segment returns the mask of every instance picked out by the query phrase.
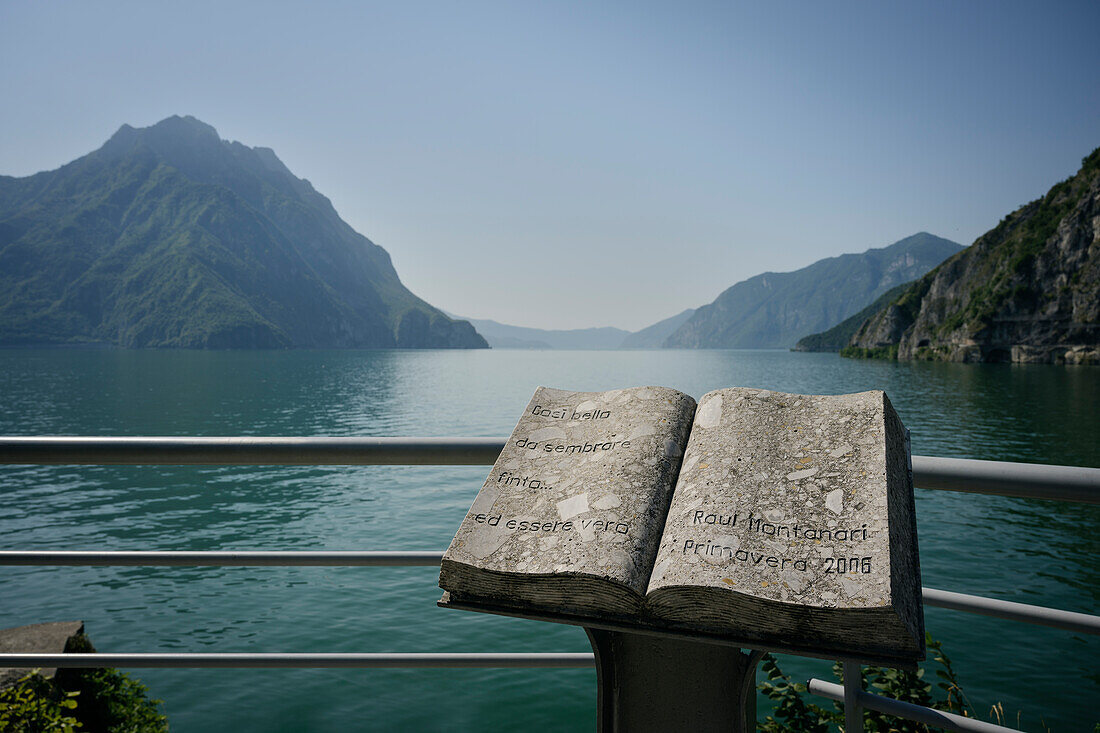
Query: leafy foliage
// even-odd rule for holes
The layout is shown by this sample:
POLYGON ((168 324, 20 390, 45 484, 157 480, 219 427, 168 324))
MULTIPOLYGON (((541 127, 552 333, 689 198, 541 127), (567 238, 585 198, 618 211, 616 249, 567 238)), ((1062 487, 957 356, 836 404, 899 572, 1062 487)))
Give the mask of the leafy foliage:
POLYGON ((88 731, 108 731, 112 733, 154 733, 168 730, 167 717, 159 711, 162 701, 149 698, 146 686, 126 674, 114 669, 90 669, 79 671, 74 688, 65 694, 77 696, 76 716, 88 731))
MULTIPOLYGON (((36 671, 22 678, 13 686, 0 691, 0 733, 70 732, 78 729, 92 733, 160 733, 168 730, 167 718, 160 710, 161 700, 149 699, 147 687, 123 673, 110 668, 76 669, 67 668, 58 670, 53 680, 48 680, 36 671)), ((96 652, 88 637, 81 634, 70 638, 64 647, 67 653, 96 652)))
MULTIPOLYGON (((108 668, 70 669, 58 669, 53 685, 65 693, 77 696, 78 703, 75 714, 85 730, 115 733, 155 733, 168 730, 167 719, 159 710, 162 701, 149 698, 147 687, 123 672, 108 668)), ((78 634, 67 640, 65 653, 94 653, 96 650, 86 635, 78 634)))
POLYGON ((150 699, 143 684, 114 669, 59 670, 59 675, 52 681, 45 678, 36 670, 20 679, 13 685, 0 691, 0 731, 7 733, 71 733, 78 729, 95 733, 159 733, 168 730, 167 717, 160 712, 161 701, 150 699))
MULTIPOLYGON (((914 672, 866 665, 861 669, 863 689, 901 701, 970 717, 972 713, 950 660, 943 651, 942 645, 926 633, 926 645, 937 665, 935 685, 925 680, 925 669, 919 668, 914 672)), ((795 683, 780 669, 774 657, 766 654, 760 667, 767 679, 757 687, 776 704, 773 712, 757 728, 768 733, 794 730, 812 733, 825 733, 835 726, 842 728, 844 720, 842 704, 834 702, 829 708, 804 700, 807 689, 805 684, 795 683)), ((927 733, 935 729, 926 725, 864 709, 864 730, 879 733, 927 733)), ((838 680, 842 680, 842 666, 838 663, 833 666, 833 674, 838 680)))
POLYGON ((808 733, 826 733, 832 724, 842 720, 835 711, 827 710, 814 703, 807 702, 802 696, 807 693, 807 686, 802 683, 796 683, 783 673, 774 657, 766 653, 761 662, 760 668, 767 680, 758 685, 758 689, 776 703, 773 715, 767 716, 763 723, 758 723, 758 730, 774 733, 791 730, 804 731, 808 733))
POLYGON ((76 692, 63 693, 42 676, 37 669, 10 686, 0 691, 0 731, 7 733, 71 733, 82 725, 71 713, 77 707, 76 692))

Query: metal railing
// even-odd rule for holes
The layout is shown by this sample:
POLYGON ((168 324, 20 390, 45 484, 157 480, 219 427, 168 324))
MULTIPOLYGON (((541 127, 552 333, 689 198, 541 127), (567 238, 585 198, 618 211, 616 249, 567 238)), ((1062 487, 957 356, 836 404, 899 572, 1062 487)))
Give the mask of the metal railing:
MULTIPOLYGON (((285 567, 391 567, 438 566, 444 554, 440 551, 100 551, 0 551, 0 566, 63 566, 238 567, 278 566, 285 567)), ((923 587, 923 605, 938 607, 1047 626, 1088 634, 1100 635, 1100 616, 1062 610, 923 587)))
MULTIPOLYGON (((0 464, 141 465, 492 465, 507 439, 502 437, 464 438, 221 437, 0 437, 0 464)), ((921 456, 914 455, 913 466, 915 484, 923 488, 1086 503, 1100 503, 1100 469, 1078 467, 921 456)))
MULTIPOLYGON (((492 465, 507 439, 501 438, 125 437, 0 437, 0 464, 145 465, 492 465)), ((592 653, 448 653, 360 654, 206 653, 96 654, 0 654, 0 666, 23 667, 431 667, 464 668, 489 667, 586 668, 595 664, 592 653)), ((443 553, 436 551, 0 551, 0 566, 354 566, 365 567, 438 565, 443 553)), ((949 458, 913 456, 914 482, 918 487, 1080 503, 1100 503, 1100 469, 949 458)), ((1080 633, 1100 634, 1100 616, 1060 610, 924 587, 923 596, 926 605, 1060 628, 1080 633)), ((859 719, 863 707, 953 730, 984 731, 1011 729, 867 694, 858 688, 858 665, 847 663, 844 686, 810 679, 810 692, 844 702, 849 722, 859 719)))
MULTIPOLYGON (((951 713, 868 693, 856 688, 811 678, 806 685, 810 693, 844 703, 846 713, 853 712, 859 713, 859 708, 865 708, 947 730, 980 733, 994 733, 1015 730, 1006 727, 951 713)), ((856 717, 854 721, 847 721, 846 728, 850 730, 860 730, 861 718, 856 717)), ((858 680, 858 669, 852 675, 858 680)), ((847 669, 844 680, 848 680, 847 669)))
POLYGON ((594 664, 593 653, 179 653, 175 654, 145 653, 96 653, 51 654, 33 653, 10 653, 0 655, 0 661, 6 666, 18 668, 81 668, 104 667, 146 668, 591 668, 594 664))

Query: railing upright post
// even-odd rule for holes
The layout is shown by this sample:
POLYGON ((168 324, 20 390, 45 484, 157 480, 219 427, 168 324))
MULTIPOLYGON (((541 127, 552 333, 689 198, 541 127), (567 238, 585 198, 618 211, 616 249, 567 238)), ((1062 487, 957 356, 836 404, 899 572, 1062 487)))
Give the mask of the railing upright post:
POLYGON ((845 733, 860 733, 864 730, 862 709, 859 698, 862 690, 862 682, 861 665, 857 662, 843 661, 843 677, 844 699, 843 703, 845 719, 845 733))

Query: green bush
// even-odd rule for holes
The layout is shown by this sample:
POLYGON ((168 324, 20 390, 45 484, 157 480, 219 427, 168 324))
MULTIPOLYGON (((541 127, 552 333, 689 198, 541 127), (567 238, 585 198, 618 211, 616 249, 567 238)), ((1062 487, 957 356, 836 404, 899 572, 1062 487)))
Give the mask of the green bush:
MULTIPOLYGON (((160 711, 162 701, 148 698, 148 689, 142 683, 115 669, 105 668, 60 669, 54 678, 55 686, 64 692, 77 695, 78 704, 74 713, 86 731, 116 733, 157 733, 168 730, 167 719, 160 711)), ((96 651, 87 636, 81 634, 70 638, 65 647, 65 653, 92 653, 96 651)))
POLYGON ((69 686, 66 693, 77 695, 76 717, 87 731, 102 731, 112 733, 140 733, 168 731, 167 717, 160 712, 161 701, 148 698, 146 686, 117 669, 83 669, 63 682, 69 686))
POLYGON ((82 725, 71 713, 77 706, 76 693, 64 693, 35 670, 11 686, 0 690, 0 731, 7 733, 51 733, 55 732, 70 733, 82 725))
MULTIPOLYGON (((89 733, 159 733, 168 730, 167 718, 160 710, 161 700, 149 699, 147 687, 116 669, 96 668, 92 669, 59 669, 53 680, 46 680, 36 671, 22 678, 13 686, 0 691, 0 733, 67 733, 78 730, 89 733)), ((94 648, 85 636, 75 636, 66 645, 66 652, 95 652, 94 648)))
MULTIPOLYGON (((914 672, 871 666, 861 667, 863 689, 905 702, 972 717, 971 711, 960 686, 950 660, 943 652, 941 643, 926 634, 926 644, 938 666, 936 676, 940 680, 934 685, 924 679, 925 670, 920 668, 914 672)), ((844 720, 842 704, 834 702, 829 709, 803 699, 808 690, 805 684, 795 683, 780 669, 775 659, 769 654, 764 657, 760 668, 767 678, 757 688, 776 703, 775 710, 758 726, 758 730, 773 733, 794 730, 812 733, 828 733, 834 726, 842 727, 844 720)), ((926 725, 864 709, 864 730, 879 733, 927 733, 934 730, 926 725)), ((842 680, 842 666, 838 663, 833 666, 833 674, 842 680)))

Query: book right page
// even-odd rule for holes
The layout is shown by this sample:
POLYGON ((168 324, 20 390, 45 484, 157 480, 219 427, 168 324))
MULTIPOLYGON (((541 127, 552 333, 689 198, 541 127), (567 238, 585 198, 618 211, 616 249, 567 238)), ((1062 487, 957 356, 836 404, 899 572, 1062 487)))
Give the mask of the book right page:
MULTIPOLYGON (((827 613, 849 609, 892 609, 915 636, 919 627, 912 606, 919 598, 903 598, 899 610, 895 593, 912 597, 913 578, 897 578, 892 569, 889 493, 903 510, 905 478, 887 464, 887 450, 906 456, 904 444, 898 445, 897 433, 904 430, 882 392, 829 396, 805 396, 745 388, 729 388, 705 394, 700 400, 647 592, 659 591, 663 608, 670 588, 686 588, 683 598, 720 600, 722 595, 699 595, 703 589, 722 589, 751 597, 763 617, 768 608, 785 613, 775 602, 819 609, 827 613)), ((912 524, 910 516, 895 527, 894 538, 916 553, 915 532, 899 525, 912 524)), ((706 619, 710 602, 706 600, 695 607, 706 619)), ((694 618, 686 605, 678 620, 694 618)))

